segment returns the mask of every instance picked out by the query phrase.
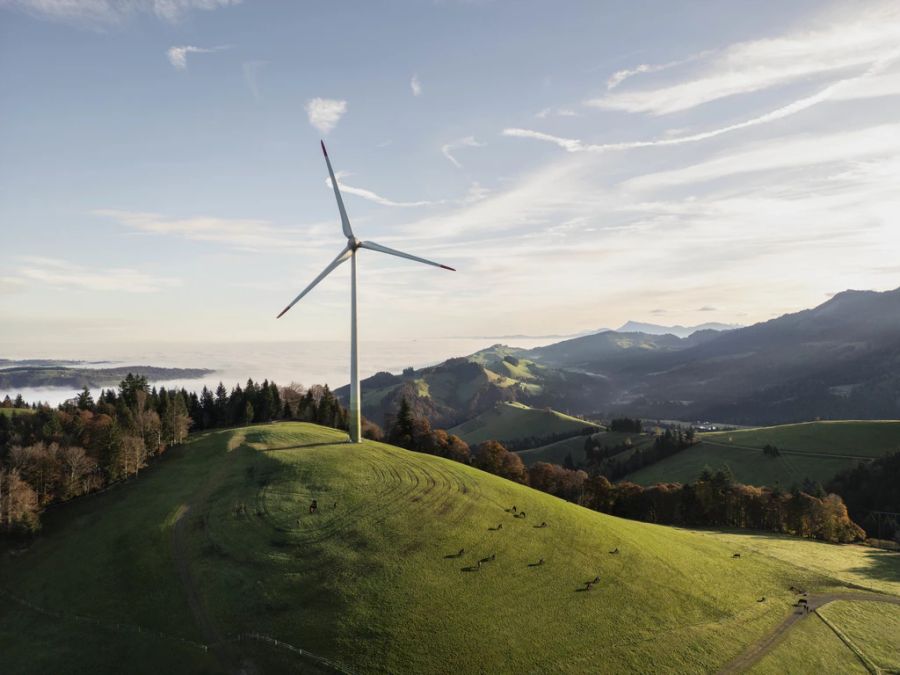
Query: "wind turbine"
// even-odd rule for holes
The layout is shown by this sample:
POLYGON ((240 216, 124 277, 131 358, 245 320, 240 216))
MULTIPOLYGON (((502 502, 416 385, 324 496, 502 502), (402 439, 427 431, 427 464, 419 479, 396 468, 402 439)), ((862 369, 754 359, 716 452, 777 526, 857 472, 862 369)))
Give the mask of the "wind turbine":
POLYGON ((330 273, 348 259, 351 260, 351 360, 349 434, 351 443, 359 443, 361 438, 360 391, 358 367, 357 324, 357 272, 356 257, 359 249, 367 249, 400 257, 452 271, 451 267, 380 245, 374 242, 358 240, 353 233, 336 179, 323 141, 320 141, 340 214, 343 232, 347 239, 347 244, 330 264, 301 292, 280 313, 277 318, 281 317, 330 273))

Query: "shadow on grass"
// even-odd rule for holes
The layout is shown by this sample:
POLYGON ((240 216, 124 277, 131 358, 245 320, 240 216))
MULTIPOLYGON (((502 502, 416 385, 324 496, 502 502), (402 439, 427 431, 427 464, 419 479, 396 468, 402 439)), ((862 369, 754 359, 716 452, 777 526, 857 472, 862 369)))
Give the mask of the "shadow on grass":
POLYGON ((900 583, 900 553, 893 551, 877 549, 872 549, 866 552, 867 565, 851 568, 849 571, 855 574, 882 581, 900 583))
POLYGON ((349 442, 343 441, 336 441, 334 442, 315 442, 277 447, 268 447, 263 450, 265 452, 270 452, 291 450, 339 445, 345 443, 349 444, 349 442))

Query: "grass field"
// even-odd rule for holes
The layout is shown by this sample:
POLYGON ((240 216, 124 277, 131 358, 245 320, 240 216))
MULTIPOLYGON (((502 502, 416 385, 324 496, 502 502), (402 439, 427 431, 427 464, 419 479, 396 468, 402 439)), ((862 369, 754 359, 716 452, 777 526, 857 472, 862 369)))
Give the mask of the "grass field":
POLYGON ((517 453, 526 465, 530 466, 538 462, 546 462, 563 465, 567 456, 571 454, 573 461, 578 464, 584 461, 585 457, 584 447, 587 436, 580 435, 535 448, 521 451, 517 453))
POLYGON ((810 616, 796 626, 776 648, 758 662, 749 672, 753 675, 817 674, 865 675, 869 672, 863 664, 829 627, 815 616, 810 616))
POLYGON ((892 605, 876 605, 867 603, 838 600, 817 610, 834 625, 879 669, 889 672, 900 672, 900 606, 892 605))
POLYGON ((14 409, 16 408, 0 408, 0 415, 4 415, 11 418, 15 414, 30 414, 34 412, 32 409, 28 408, 14 409))
POLYGON ((316 653, 358 673, 535 672, 712 672, 780 623, 794 599, 787 586, 800 583, 814 593, 871 578, 876 582, 900 578, 900 556, 874 560, 860 547, 840 547, 759 535, 755 537, 674 529, 605 516, 453 462, 372 442, 350 447, 340 432, 306 424, 286 423, 202 434, 128 484, 46 513, 44 534, 27 550, 0 553, 0 591, 16 597, 0 602, 0 647, 4 672, 218 672, 227 668, 263 672, 308 672, 315 665, 286 649, 236 638, 252 631, 316 653), (491 553, 497 557, 477 571, 465 571, 491 553), (833 556, 831 564, 813 568, 806 561, 833 556), (515 519, 505 509, 514 504, 529 516, 515 519), (589 593, 578 590, 597 575, 601 580, 589 593), (309 515, 307 505, 317 498, 320 513, 309 515))
POLYGON ((706 466, 715 470, 727 465, 739 481, 749 484, 788 487, 808 479, 825 484, 839 471, 884 454, 900 450, 900 421, 835 421, 831 422, 816 422, 723 432, 705 433, 700 436, 702 443, 631 474, 626 479, 645 485, 660 482, 687 482, 695 479, 706 466), (782 454, 775 458, 765 456, 761 449, 767 444, 776 445, 782 454))
POLYGON ((532 437, 549 436, 553 434, 574 431, 594 425, 556 411, 533 408, 520 403, 499 403, 493 408, 482 413, 474 418, 448 430, 448 432, 457 435, 468 443, 475 444, 487 440, 508 441, 532 437))
MULTIPOLYGON (((540 461, 563 465, 566 458, 570 453, 575 464, 579 465, 585 461, 585 443, 587 436, 579 435, 574 437, 546 445, 518 452, 524 463, 528 466, 540 461)), ((636 449, 640 449, 653 444, 653 435, 605 431, 590 436, 596 445, 612 447, 627 444, 633 449, 624 451, 617 457, 625 458, 636 449)))

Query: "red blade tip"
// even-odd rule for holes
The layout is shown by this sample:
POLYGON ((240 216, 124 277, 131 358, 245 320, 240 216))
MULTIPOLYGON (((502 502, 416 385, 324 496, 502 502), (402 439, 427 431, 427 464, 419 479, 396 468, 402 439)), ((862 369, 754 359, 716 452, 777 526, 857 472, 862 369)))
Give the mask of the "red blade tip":
POLYGON ((444 265, 441 264, 440 267, 447 270, 452 271, 457 271, 457 270, 451 267, 444 265))

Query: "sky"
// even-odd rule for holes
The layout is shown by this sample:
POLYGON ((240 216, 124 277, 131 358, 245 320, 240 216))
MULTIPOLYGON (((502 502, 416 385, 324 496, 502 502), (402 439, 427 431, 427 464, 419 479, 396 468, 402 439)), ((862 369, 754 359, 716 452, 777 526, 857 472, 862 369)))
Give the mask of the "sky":
POLYGON ((318 141, 326 141, 356 236, 452 265, 455 274, 365 250, 359 256, 361 336, 373 339, 565 334, 617 326, 629 319, 686 325, 712 321, 748 324, 820 304, 846 288, 885 290, 900 287, 900 6, 895 2, 576 2, 473 0, 355 2, 231 0, 0 0, 0 342, 36 345, 46 342, 293 340, 346 339, 349 325, 349 265, 343 265, 280 321, 274 317, 339 252, 345 242, 318 141))

